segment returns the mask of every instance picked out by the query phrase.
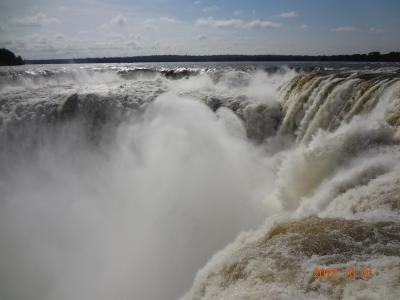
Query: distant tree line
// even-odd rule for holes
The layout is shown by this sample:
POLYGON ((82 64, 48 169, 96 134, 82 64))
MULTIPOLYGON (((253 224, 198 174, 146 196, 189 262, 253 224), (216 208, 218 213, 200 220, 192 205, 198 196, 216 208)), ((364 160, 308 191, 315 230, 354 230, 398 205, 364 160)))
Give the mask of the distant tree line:
POLYGON ((379 52, 372 52, 367 54, 337 55, 320 55, 316 56, 304 55, 206 55, 202 56, 186 55, 161 55, 143 56, 121 57, 84 58, 64 59, 27 60, 26 63, 35 64, 55 64, 78 63, 138 63, 142 62, 146 63, 159 62, 207 62, 252 61, 257 61, 261 62, 270 61, 315 61, 332 62, 336 61, 351 62, 400 62, 400 52, 391 52, 386 54, 382 54, 379 52))
POLYGON ((19 56, 17 57, 14 53, 7 49, 3 48, 1 48, 0 51, 0 66, 6 66, 19 65, 23 65, 24 63, 23 59, 19 56))

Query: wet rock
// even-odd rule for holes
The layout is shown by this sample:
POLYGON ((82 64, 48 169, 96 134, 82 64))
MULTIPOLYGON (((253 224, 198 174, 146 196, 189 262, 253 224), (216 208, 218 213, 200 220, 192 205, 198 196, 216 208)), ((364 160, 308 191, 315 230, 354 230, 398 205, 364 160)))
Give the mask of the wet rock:
POLYGON ((78 94, 73 94, 65 100, 65 101, 62 105, 60 111, 60 118, 64 120, 72 117, 75 116, 78 110, 79 102, 79 98, 78 94))
POLYGON ((259 143, 260 143, 266 138, 275 134, 277 131, 282 119, 282 113, 279 106, 270 106, 266 104, 249 104, 244 110, 243 115, 245 122, 247 133, 248 138, 252 139, 259 143))

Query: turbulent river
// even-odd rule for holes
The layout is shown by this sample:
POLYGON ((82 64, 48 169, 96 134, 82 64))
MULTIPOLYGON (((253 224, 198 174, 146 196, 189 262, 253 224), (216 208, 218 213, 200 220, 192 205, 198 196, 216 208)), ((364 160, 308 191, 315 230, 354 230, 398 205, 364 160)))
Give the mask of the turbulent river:
POLYGON ((400 299, 400 114, 400 66, 369 64, 295 64, 289 67, 277 64, 221 65, 129 65, 113 64, 0 67, 0 300, 86 300, 263 299, 400 299), (316 278, 317 269, 338 270, 338 277, 316 278), (356 270, 356 277, 349 277, 346 270, 356 270))

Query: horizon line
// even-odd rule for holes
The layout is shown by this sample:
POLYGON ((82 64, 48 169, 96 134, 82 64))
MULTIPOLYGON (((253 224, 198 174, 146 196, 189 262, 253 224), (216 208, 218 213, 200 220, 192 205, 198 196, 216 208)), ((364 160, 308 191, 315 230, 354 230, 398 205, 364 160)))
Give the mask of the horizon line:
POLYGON ((53 58, 31 59, 24 59, 25 63, 52 62, 56 63, 65 62, 85 63, 108 62, 119 62, 123 63, 136 62, 198 62, 249 61, 305 61, 318 61, 319 58, 328 61, 340 61, 340 59, 345 59, 345 61, 385 61, 400 61, 400 52, 393 51, 385 53, 381 53, 378 51, 373 51, 368 53, 338 54, 331 55, 321 54, 316 55, 302 54, 218 54, 201 55, 183 54, 161 54, 147 55, 125 56, 93 57, 69 58, 53 58))

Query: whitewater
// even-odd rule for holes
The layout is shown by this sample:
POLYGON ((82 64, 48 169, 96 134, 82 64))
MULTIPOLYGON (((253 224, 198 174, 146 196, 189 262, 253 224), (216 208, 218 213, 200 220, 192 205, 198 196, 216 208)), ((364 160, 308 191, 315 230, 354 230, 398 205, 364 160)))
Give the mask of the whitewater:
POLYGON ((22 299, 39 300, 182 299, 400 299, 400 64, 302 63, 288 65, 277 63, 254 63, 182 64, 148 64, 32 65, 0 68, 0 298, 6 300, 22 299), (370 278, 316 280, 314 271, 321 267, 342 270, 348 268, 373 270, 370 278))

